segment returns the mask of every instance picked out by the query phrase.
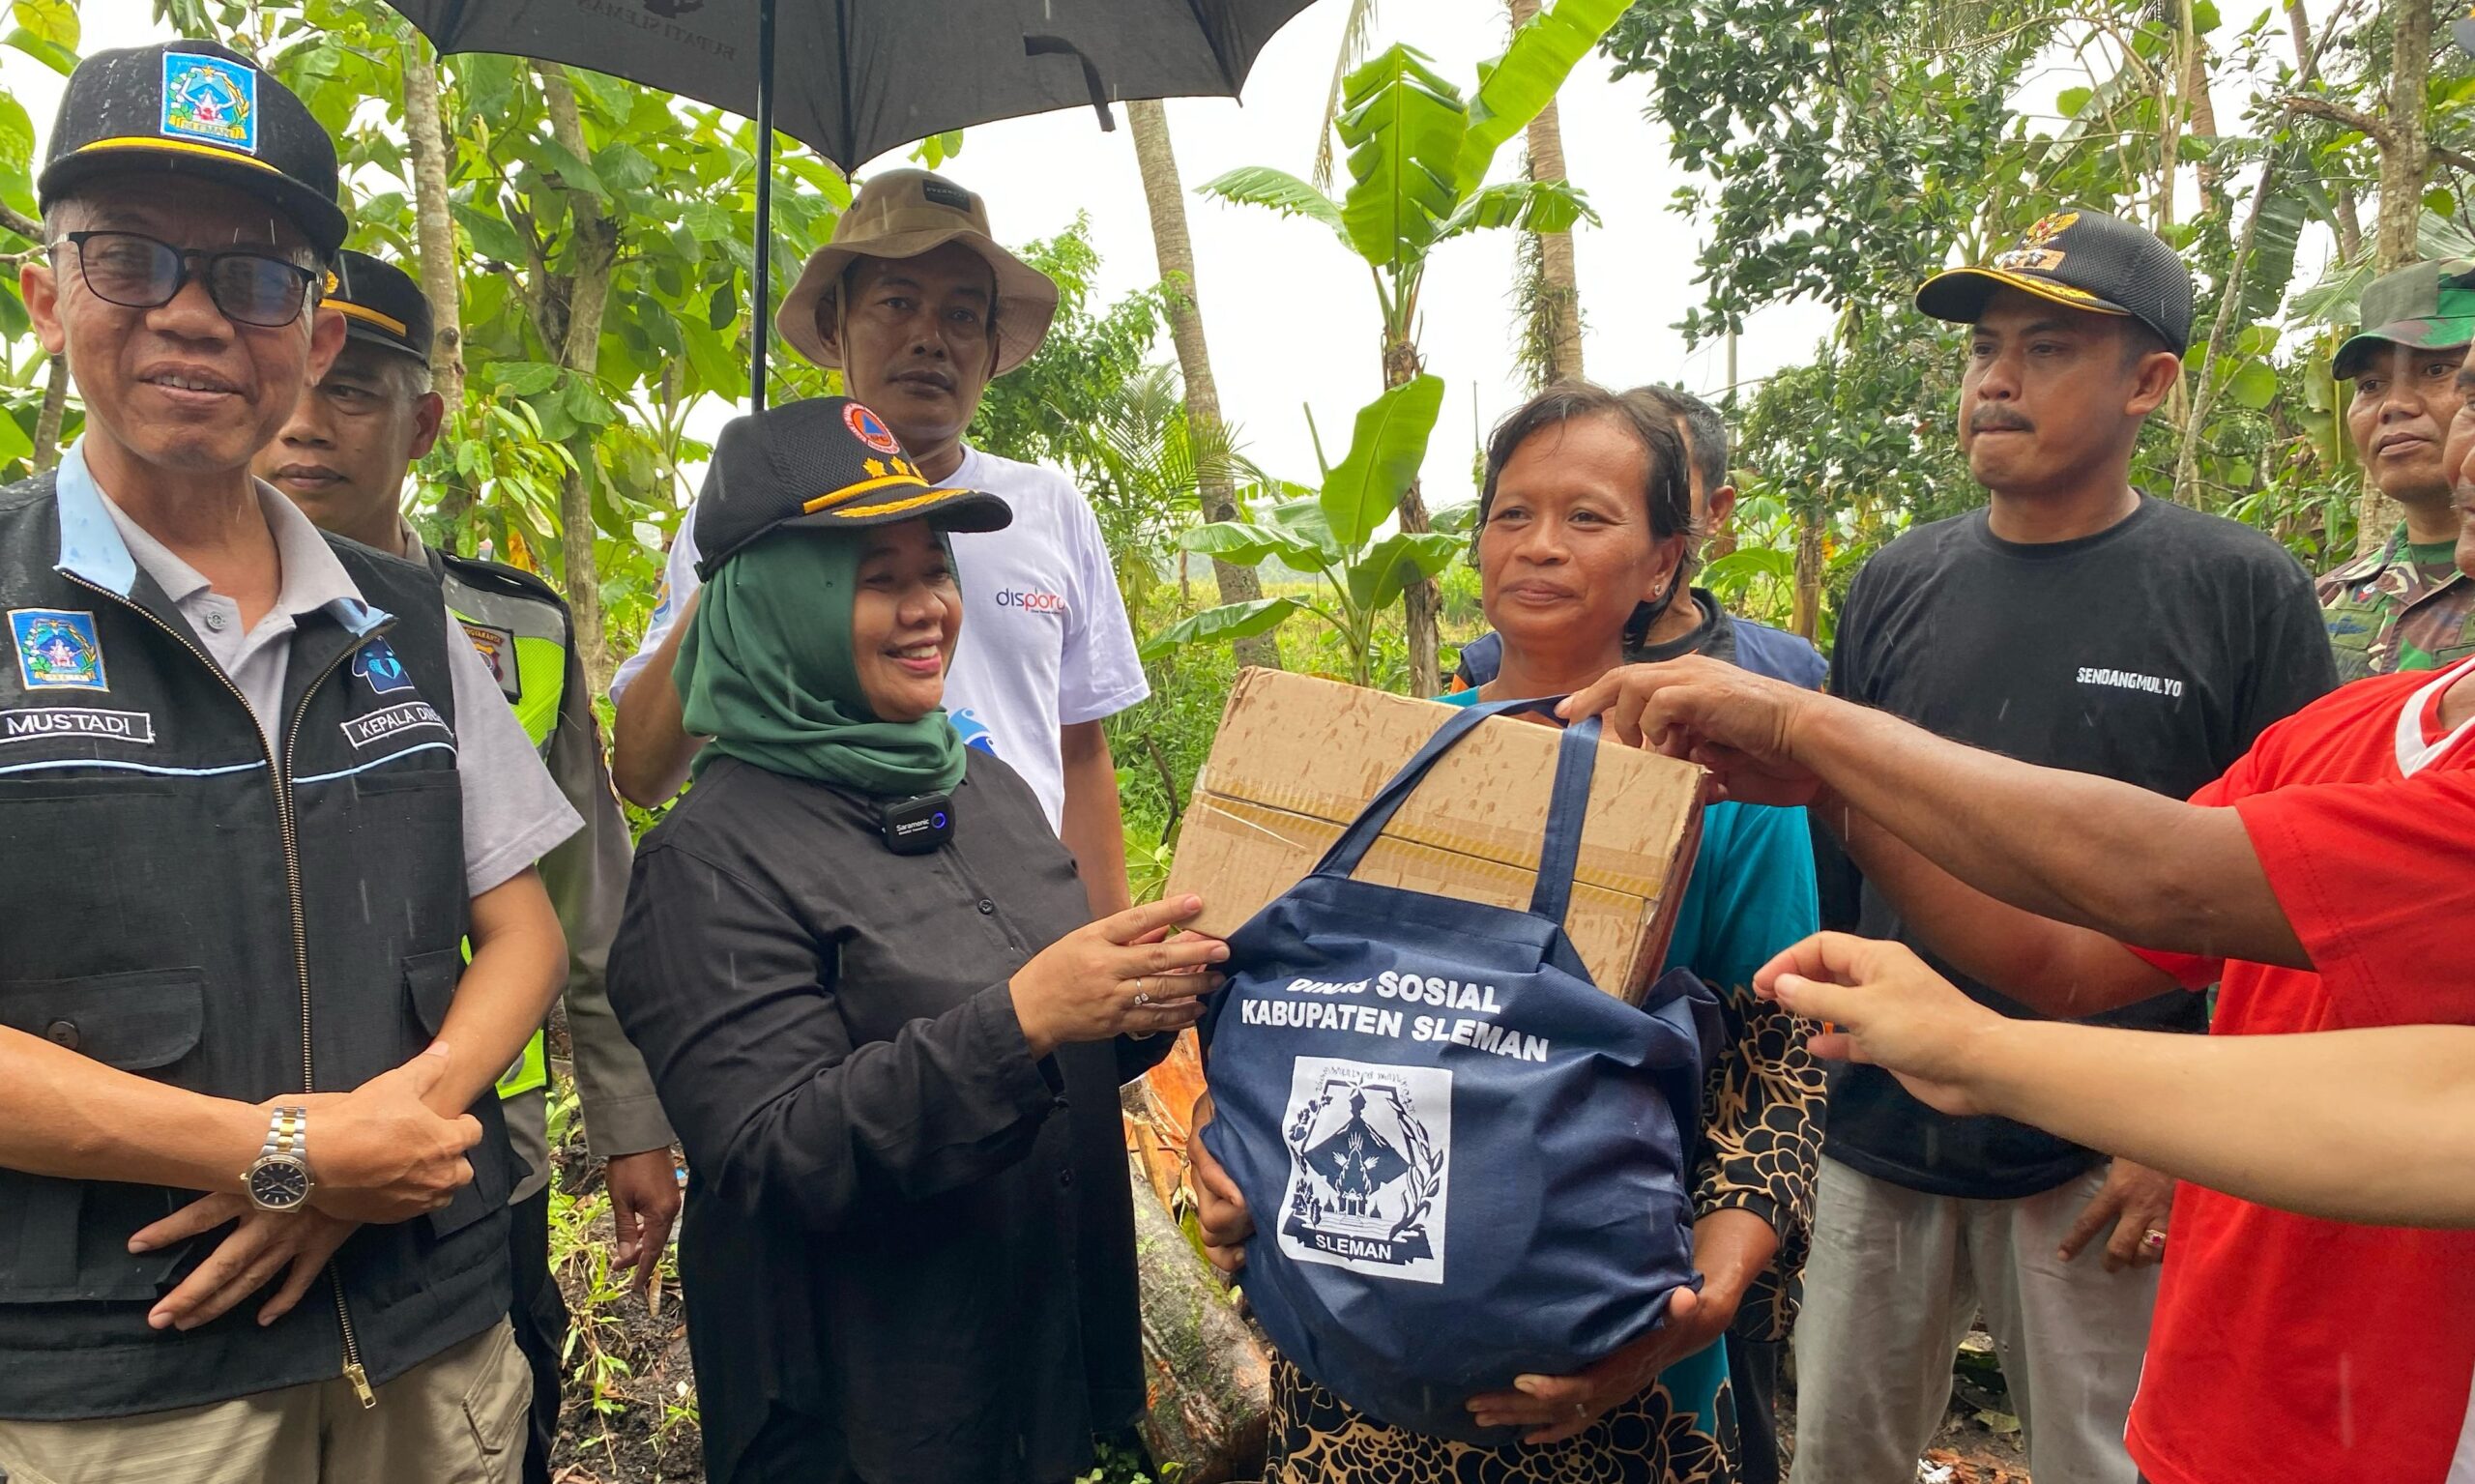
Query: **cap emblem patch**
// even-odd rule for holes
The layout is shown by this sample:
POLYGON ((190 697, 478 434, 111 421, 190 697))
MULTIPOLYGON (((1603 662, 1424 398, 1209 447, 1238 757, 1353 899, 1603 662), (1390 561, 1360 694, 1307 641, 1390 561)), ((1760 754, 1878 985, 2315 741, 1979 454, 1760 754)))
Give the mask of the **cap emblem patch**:
POLYGON ((882 453, 891 454, 900 453, 900 445, 888 428, 872 410, 855 401, 843 407, 843 418, 851 432, 864 444, 882 453))
POLYGON ((2048 246, 2079 219, 2079 212, 2050 214, 2040 218, 2029 227, 2018 247, 1995 256, 1992 266, 2008 271, 2050 273, 2060 267, 2068 254, 2048 246))
POLYGON ((164 53, 160 132, 167 137, 192 139, 255 155, 257 131, 257 73, 245 65, 215 56, 173 51, 164 53))

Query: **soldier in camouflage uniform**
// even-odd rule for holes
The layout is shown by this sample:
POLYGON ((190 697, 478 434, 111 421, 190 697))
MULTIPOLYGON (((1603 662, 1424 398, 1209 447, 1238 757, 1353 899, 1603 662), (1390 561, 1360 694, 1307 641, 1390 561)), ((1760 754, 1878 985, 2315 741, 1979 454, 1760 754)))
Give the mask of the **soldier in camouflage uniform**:
POLYGON ((2372 283, 2361 300, 2363 330, 2341 345, 2334 361, 2335 376, 2355 382, 2347 422, 2361 461, 2386 496, 2400 504, 2406 517, 2377 552, 2341 567, 2319 579, 2318 592, 2342 682, 2393 671, 2434 669, 2475 653, 2475 581, 2459 571, 2452 557, 2459 528, 2441 450, 2467 391, 2466 348, 2475 338, 2475 260, 2411 264, 2372 283))

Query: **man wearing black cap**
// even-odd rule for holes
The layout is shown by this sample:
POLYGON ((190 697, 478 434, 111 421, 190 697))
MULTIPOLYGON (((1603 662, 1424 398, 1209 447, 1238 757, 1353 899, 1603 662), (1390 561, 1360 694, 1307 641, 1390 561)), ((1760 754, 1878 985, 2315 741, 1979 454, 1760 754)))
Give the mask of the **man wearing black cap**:
MULTIPOLYGON (((621 1267, 635 1266, 640 1288, 656 1272, 681 1201, 671 1142, 650 1076, 610 1011, 604 988, 607 953, 625 900, 632 845, 602 762, 601 745, 566 603, 539 577, 515 567, 427 548, 404 520, 399 504, 407 471, 435 439, 444 408, 429 382, 433 313, 419 285, 399 268, 346 248, 324 305, 344 316, 348 336, 332 368, 255 460, 255 470, 327 531, 425 566, 445 586, 447 600, 585 829, 546 855, 539 866, 568 944, 567 1020, 584 1125, 594 1151, 604 1155, 621 1267)), ((539 1031, 498 1084, 513 1149, 527 1167, 511 1197, 515 1301, 510 1315, 534 1375, 534 1402, 526 1463, 527 1484, 546 1484, 558 1419, 567 1312, 548 1266, 547 1060, 544 1035, 539 1031)))
POLYGON ((24 301, 48 352, 65 357, 86 404, 85 434, 53 471, 0 493, 0 594, 14 654, 0 664, 0 788, 10 828, 0 892, 15 908, 0 937, 0 1472, 79 1484, 515 1479, 528 1383, 507 1319, 509 1150, 492 1083, 541 1020, 565 959, 558 923, 532 863, 577 826, 425 570, 321 534, 248 465, 336 354, 345 329, 317 300, 344 230, 334 148, 299 100, 238 54, 209 43, 178 42, 90 57, 69 79, 38 184, 46 250, 19 270, 24 301))
MULTIPOLYGON (((1917 529, 1887 546, 1859 572, 1841 614, 1829 689, 1956 740, 2034 763, 2113 777, 2182 799, 2226 769, 2264 727, 2331 687, 2333 669, 2307 573, 2273 541, 2247 527, 2139 493, 2128 477, 2140 423, 2174 389, 2193 313, 2190 278, 2173 251, 2145 230, 2092 211, 2048 215, 1991 263, 1936 276, 1917 294, 1923 312, 1971 327, 1960 403, 1961 442, 1989 508, 1917 529)), ((1796 1484, 1876 1484, 1910 1476, 1949 1400, 1953 1349, 1980 1311, 1995 1334, 2040 1483, 2130 1484, 2136 1474, 2122 1440, 2165 1249, 2171 1182, 2009 1120, 1936 1114, 1874 1066, 1836 1067, 1797 1346, 1796 1484)), ((2201 1030, 2201 1000, 2177 994, 2103 1017, 2108 1024, 2201 1030)), ((1905 926, 1896 902, 1864 882, 1860 931, 1932 949, 1905 926)), ((2016 1017, 2034 1013, 2001 988, 1952 975, 1978 1000, 2016 1017)))

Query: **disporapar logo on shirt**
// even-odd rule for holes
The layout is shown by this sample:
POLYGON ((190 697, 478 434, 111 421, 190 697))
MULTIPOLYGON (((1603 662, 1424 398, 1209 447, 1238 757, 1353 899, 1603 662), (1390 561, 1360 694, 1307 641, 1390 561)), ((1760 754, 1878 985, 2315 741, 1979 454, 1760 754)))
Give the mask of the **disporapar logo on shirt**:
POLYGON ((1063 615, 1070 609, 1066 598, 1061 594, 1052 591, 1002 589, 994 596, 995 606, 1031 613, 1063 615))
POLYGON ((1443 1282, 1451 1134, 1451 1078, 1449 1069, 1374 1064, 1337 1059, 1300 1058, 1294 1062, 1292 1091, 1283 1125, 1293 1169, 1279 1215, 1278 1239, 1282 1252, 1296 1260, 1340 1266, 1358 1272, 1432 1284, 1443 1282))

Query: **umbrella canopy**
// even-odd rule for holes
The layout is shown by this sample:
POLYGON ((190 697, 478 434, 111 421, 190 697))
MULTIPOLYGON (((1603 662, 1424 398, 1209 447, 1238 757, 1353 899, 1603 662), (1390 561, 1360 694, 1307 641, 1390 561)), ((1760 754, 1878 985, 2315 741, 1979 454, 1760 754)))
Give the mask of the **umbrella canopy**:
POLYGON ((582 66, 752 117, 758 113, 764 22, 772 12, 777 88, 772 101, 773 128, 804 142, 847 172, 882 154, 940 132, 1003 119, 1122 100, 1238 94, 1264 44, 1311 0, 388 0, 445 52, 497 52, 582 66))
POLYGON ((1313 0, 387 0, 444 52, 493 52, 579 66, 749 116, 758 123, 757 230, 752 276, 757 323, 750 404, 765 405, 772 131, 778 130, 811 146, 847 174, 876 156, 935 134, 1006 118, 1090 104, 1109 130, 1112 101, 1238 95, 1264 44, 1313 0))

